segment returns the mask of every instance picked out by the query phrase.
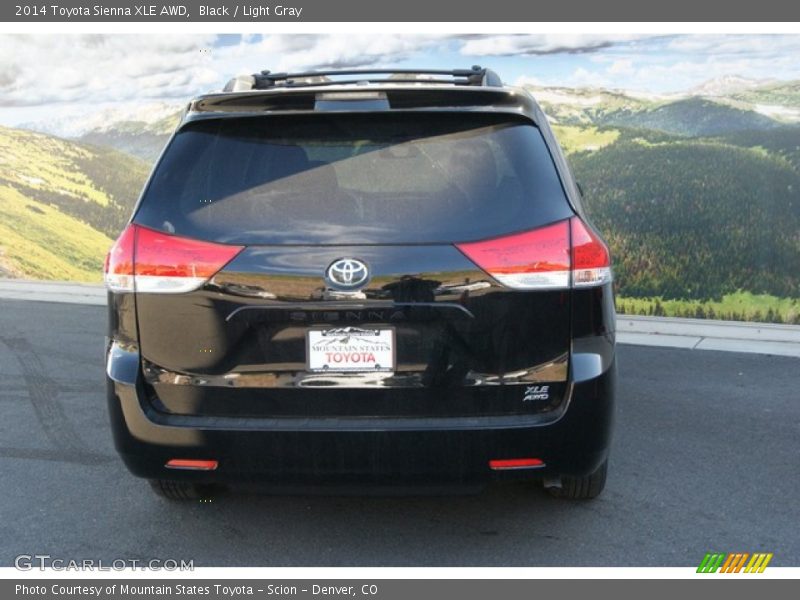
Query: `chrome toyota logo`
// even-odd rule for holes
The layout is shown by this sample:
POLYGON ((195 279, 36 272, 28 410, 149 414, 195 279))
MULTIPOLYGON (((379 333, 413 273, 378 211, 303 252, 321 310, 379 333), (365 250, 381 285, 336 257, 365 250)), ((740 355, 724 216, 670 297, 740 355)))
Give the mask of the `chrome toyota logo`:
POLYGON ((326 279, 328 283, 335 287, 342 289, 354 289, 364 285, 368 281, 369 275, 368 269, 366 264, 360 260, 349 258, 342 258, 331 263, 326 271, 326 279))

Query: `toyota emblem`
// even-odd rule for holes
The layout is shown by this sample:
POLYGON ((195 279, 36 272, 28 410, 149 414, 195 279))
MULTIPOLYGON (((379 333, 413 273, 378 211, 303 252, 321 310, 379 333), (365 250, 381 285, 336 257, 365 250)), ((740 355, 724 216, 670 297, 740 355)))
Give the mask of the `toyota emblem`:
POLYGON ((343 258, 335 261, 328 266, 325 275, 327 282, 336 288, 350 290, 361 287, 367 283, 369 276, 368 268, 366 264, 358 259, 347 258, 343 258))

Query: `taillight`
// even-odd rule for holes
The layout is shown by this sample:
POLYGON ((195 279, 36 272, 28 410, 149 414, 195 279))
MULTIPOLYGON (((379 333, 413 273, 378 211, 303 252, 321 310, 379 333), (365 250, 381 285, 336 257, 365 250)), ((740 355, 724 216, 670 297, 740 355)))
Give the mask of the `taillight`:
POLYGON ((181 293, 198 289, 241 251, 243 247, 195 240, 167 234, 136 225, 129 225, 112 248, 106 262, 106 284, 112 291, 131 291, 151 293, 181 293))
POLYGON ((572 286, 579 287, 601 285, 612 280, 612 275, 609 251, 604 243, 576 216, 570 219, 571 225, 572 263, 572 286))
POLYGON ((136 225, 137 229, 135 263, 135 284, 137 292, 176 293, 188 292, 200 287, 238 254, 242 250, 242 246, 233 246, 189 239, 163 233, 136 225))
POLYGON ((499 282, 511 288, 525 289, 563 288, 569 287, 570 265, 569 239, 569 221, 563 221, 540 229, 495 239, 456 245, 464 254, 499 282))
POLYGON ((105 259, 104 272, 104 279, 108 289, 117 292, 134 291, 134 251, 136 231, 135 226, 131 225, 124 230, 109 251, 105 259))
POLYGON ((512 289, 564 289, 573 286, 583 286, 600 285, 611 280, 610 258, 606 246, 577 216, 535 230, 484 241, 456 244, 460 251, 500 283, 512 289))

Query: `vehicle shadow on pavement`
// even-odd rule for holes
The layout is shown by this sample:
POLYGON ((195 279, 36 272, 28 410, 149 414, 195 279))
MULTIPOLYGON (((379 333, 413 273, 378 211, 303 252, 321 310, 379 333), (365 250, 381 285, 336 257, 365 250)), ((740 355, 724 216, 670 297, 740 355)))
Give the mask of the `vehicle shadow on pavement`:
POLYGON ((290 495, 270 496, 263 493, 237 491, 198 501, 192 506, 182 506, 156 499, 151 502, 160 504, 159 510, 177 513, 176 524, 192 520, 193 540, 224 530, 230 546, 214 535, 214 555, 196 559, 206 566, 288 566, 292 565, 339 566, 458 566, 469 565, 524 566, 560 563, 550 555, 559 546, 570 545, 588 523, 606 504, 602 498, 588 502, 553 499, 537 484, 504 483, 491 485, 479 493, 399 496, 377 495, 290 495))

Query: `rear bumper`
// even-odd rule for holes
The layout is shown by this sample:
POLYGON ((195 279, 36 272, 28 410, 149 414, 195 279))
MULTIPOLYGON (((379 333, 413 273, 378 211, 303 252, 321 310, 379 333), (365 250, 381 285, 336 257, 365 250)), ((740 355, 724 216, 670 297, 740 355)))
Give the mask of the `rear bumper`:
POLYGON ((191 417, 159 413, 144 398, 138 367, 138 353, 132 352, 110 357, 107 378, 108 403, 116 447, 131 473, 141 477, 229 483, 254 482, 270 484, 309 485, 342 483, 386 485, 436 483, 473 484, 499 479, 532 478, 553 475, 584 475, 594 470, 607 456, 613 420, 616 373, 612 343, 594 373, 582 373, 580 382, 573 382, 568 406, 557 418, 537 415, 469 418, 352 418, 296 419, 191 417), (220 466, 214 471, 166 470, 165 463, 172 458, 217 460, 220 466), (546 465, 532 469, 496 471, 489 468, 490 459, 540 458, 546 465))

